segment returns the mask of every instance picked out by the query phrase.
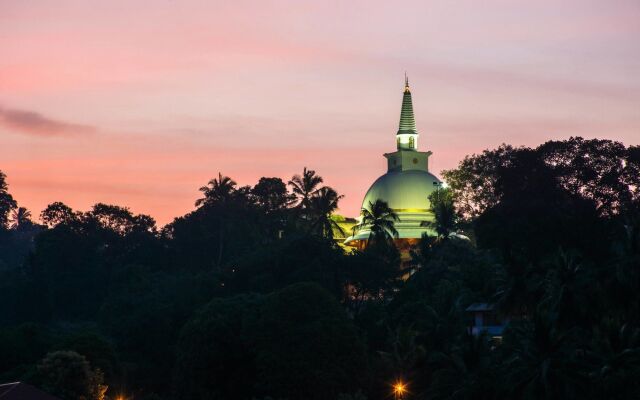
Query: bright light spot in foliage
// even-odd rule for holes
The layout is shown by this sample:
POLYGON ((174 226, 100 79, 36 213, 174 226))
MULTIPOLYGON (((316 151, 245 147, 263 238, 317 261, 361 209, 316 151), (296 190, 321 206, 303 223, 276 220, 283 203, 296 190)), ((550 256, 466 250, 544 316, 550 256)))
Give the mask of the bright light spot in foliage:
POLYGON ((402 396, 406 391, 406 385, 400 381, 398 381, 394 386, 394 391, 397 396, 402 396))

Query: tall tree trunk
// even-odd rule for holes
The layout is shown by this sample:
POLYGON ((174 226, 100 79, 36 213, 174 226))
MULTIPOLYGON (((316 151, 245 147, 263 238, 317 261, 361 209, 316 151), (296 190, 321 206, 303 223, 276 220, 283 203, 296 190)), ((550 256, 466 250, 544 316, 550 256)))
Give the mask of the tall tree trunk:
POLYGON ((221 265, 223 253, 224 239, 223 241, 224 231, 224 218, 220 216, 219 231, 219 243, 218 250, 217 269, 219 270, 221 269, 221 265))

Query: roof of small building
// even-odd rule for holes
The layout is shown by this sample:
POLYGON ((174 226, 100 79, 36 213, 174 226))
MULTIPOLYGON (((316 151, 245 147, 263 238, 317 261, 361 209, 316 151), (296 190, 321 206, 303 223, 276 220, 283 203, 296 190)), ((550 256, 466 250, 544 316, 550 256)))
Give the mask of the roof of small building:
POLYGON ((30 385, 20 382, 14 382, 12 383, 0 384, 0 400, 60 400, 59 398, 38 389, 30 385))
POLYGON ((468 311, 473 312, 478 311, 493 311, 495 308, 493 304, 487 303, 474 303, 465 309, 468 311))

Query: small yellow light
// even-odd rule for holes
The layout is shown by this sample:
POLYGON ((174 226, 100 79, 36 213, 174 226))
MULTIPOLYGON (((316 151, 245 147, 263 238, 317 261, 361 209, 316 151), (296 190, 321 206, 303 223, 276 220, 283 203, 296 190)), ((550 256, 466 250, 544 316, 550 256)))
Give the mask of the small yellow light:
POLYGON ((404 384, 401 382, 399 382, 394 385, 394 389, 397 394, 402 394, 404 393, 406 389, 404 384))

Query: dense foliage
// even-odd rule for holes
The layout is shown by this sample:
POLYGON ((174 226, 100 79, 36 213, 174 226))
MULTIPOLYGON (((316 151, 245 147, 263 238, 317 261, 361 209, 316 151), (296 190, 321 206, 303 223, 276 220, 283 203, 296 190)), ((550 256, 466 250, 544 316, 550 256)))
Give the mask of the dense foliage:
POLYGON ((40 224, 10 195, 5 175, 0 172, 0 382, 25 380, 66 400, 116 398, 155 399, 390 399, 393 382, 406 381, 405 399, 624 399, 640 397, 640 178, 640 148, 609 141, 574 139, 548 142, 534 149, 504 146, 465 158, 456 169, 443 172, 449 187, 429 196, 436 220, 430 226, 438 235, 424 238, 411 252, 410 267, 400 270, 400 252, 394 246, 396 214, 382 202, 368 205, 362 215, 373 233, 362 250, 345 252, 333 238, 341 229, 332 217, 341 197, 308 168, 288 182, 266 176, 253 186, 240 187, 222 173, 203 186, 194 211, 159 229, 152 217, 132 214, 128 208, 100 203, 83 213, 56 201, 39 214, 40 224), (470 333, 471 315, 465 308, 474 303, 494 303, 502 320, 509 321, 501 341, 470 333))

